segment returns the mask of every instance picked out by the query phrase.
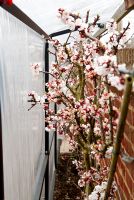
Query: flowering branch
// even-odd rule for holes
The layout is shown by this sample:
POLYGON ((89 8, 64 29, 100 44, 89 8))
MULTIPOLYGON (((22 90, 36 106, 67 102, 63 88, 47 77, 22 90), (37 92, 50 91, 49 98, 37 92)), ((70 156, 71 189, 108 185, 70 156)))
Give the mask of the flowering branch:
MULTIPOLYGON (((89 23, 89 10, 86 15, 86 19, 83 20, 79 14, 67 12, 65 9, 59 9, 59 16, 64 23, 68 25, 71 31, 68 36, 65 42, 62 45, 58 40, 50 39, 49 42, 53 45, 54 51, 48 53, 55 55, 55 61, 51 65, 50 72, 44 72, 42 69, 40 64, 33 64, 31 68, 34 76, 39 76, 40 72, 50 74, 52 77, 50 81, 46 84, 47 90, 43 97, 38 96, 36 93, 32 93, 30 101, 32 105, 30 109, 37 104, 41 104, 46 111, 47 115, 45 119, 47 123, 46 131, 57 130, 57 134, 63 134, 68 135, 68 139, 71 146, 71 151, 77 152, 78 156, 78 160, 75 162, 80 178, 78 183, 85 193, 86 198, 102 199, 106 190, 106 199, 109 195, 114 198, 115 184, 112 184, 115 169, 111 167, 110 171, 109 180, 108 177, 108 168, 101 165, 101 158, 111 158, 114 141, 114 137, 117 129, 118 113, 117 109, 112 102, 118 97, 111 91, 111 86, 115 87, 119 90, 123 90, 125 84, 124 82, 125 78, 124 74, 119 73, 124 69, 125 65, 118 65, 117 62, 116 54, 119 48, 125 44, 127 31, 129 29, 129 25, 119 33, 116 29, 117 27, 116 23, 112 20, 108 22, 106 26, 109 34, 108 42, 104 43, 98 39, 93 37, 94 28, 96 27, 100 18, 98 15, 95 17, 93 23, 89 23), (46 98, 49 103, 55 103, 63 106, 56 113, 46 105, 46 98), (76 39, 72 37, 72 33, 75 29, 78 33, 78 37, 76 39), (88 83, 92 84, 93 90, 89 88, 88 83), (108 179, 108 189, 106 189, 107 181, 108 179), (74 39, 72 42, 69 38, 74 39)), ((119 129, 116 134, 120 133, 119 129)), ((123 123, 124 123, 125 118, 123 118, 123 123)), ((116 164, 114 160, 114 167, 116 164)))

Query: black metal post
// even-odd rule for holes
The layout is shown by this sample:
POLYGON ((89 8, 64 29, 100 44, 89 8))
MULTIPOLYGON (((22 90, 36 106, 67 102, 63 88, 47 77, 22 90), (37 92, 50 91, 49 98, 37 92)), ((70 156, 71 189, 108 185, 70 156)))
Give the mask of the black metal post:
MULTIPOLYGON (((57 130, 56 128, 54 135, 55 133, 55 168, 57 168, 57 130)), ((54 106, 55 111, 55 115, 57 112, 57 106, 56 102, 54 106)))
MULTIPOLYGON (((48 155, 48 160, 46 168, 45 179, 45 200, 49 200, 49 134, 46 130, 45 132, 45 154, 48 155)), ((49 72, 49 51, 48 53, 49 48, 49 44, 47 40, 46 39, 45 52, 45 71, 48 72, 49 72)), ((49 74, 47 73, 45 73, 45 83, 48 83, 49 79, 49 74)), ((45 85, 45 91, 48 92, 48 89, 45 85)), ((47 117, 47 113, 45 111, 45 118, 47 117)), ((45 126, 46 128, 48 124, 46 123, 48 122, 45 122, 45 126)), ((46 102, 47 103, 48 103, 47 99, 46 102)))
MULTIPOLYGON (((77 31, 77 29, 73 31, 69 29, 66 29, 61 31, 55 32, 49 35, 50 37, 54 37, 63 35, 68 33, 77 31)), ((104 28, 104 24, 102 23, 97 23, 98 28, 102 28, 100 29, 104 28)), ((90 23, 89 22, 89 24, 90 24, 90 23)))
POLYGON ((0 200, 4 200, 4 182, 3 167, 3 151, 2 136, 2 126, 1 111, 1 104, 0 106, 0 200))
POLYGON ((66 30, 59 31, 51 34, 48 36, 53 37, 54 37, 58 36, 69 33, 72 31, 70 29, 66 29, 66 30))

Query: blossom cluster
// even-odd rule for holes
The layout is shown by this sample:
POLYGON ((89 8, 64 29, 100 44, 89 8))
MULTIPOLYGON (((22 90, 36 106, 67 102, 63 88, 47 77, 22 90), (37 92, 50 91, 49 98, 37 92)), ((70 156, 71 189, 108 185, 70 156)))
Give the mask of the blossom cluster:
POLYGON ((33 76, 37 78, 38 77, 40 72, 42 71, 41 64, 39 63, 35 63, 31 65, 31 68, 33 76))
POLYGON ((105 192, 104 194, 107 184, 106 180, 104 183, 103 181, 101 185, 99 185, 95 186, 94 191, 89 195, 88 199, 91 200, 97 200, 95 199, 103 200, 104 198, 104 196, 105 192))
POLYGON ((64 9, 60 8, 58 11, 58 17, 62 19, 63 22, 69 26, 70 30, 78 30, 81 38, 85 38, 84 37, 89 35, 89 33, 93 31, 93 27, 94 28, 96 24, 99 19, 99 16, 95 16, 97 17, 95 18, 93 23, 91 24, 93 25, 90 25, 80 17, 79 13, 74 13, 68 12, 64 9))
MULTIPOLYGON (((100 200, 103 200, 104 198, 106 188, 107 184, 107 183, 108 182, 104 181, 100 184, 102 185, 96 185, 93 191, 89 196, 87 200, 98 200, 96 199, 100 200)), ((116 191, 117 190, 116 185, 114 182, 113 186, 113 190, 111 194, 109 199, 115 199, 114 196, 114 191, 116 191)))

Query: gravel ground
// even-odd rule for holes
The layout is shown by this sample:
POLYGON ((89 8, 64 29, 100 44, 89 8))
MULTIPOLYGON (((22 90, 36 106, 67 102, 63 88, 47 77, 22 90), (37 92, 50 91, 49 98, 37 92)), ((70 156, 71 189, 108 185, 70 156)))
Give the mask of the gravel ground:
POLYGON ((77 171, 72 163, 71 154, 69 153, 62 153, 59 158, 59 162, 56 174, 56 182, 54 194, 54 200, 83 200, 81 190, 78 185, 78 181, 79 177, 78 176, 77 171))

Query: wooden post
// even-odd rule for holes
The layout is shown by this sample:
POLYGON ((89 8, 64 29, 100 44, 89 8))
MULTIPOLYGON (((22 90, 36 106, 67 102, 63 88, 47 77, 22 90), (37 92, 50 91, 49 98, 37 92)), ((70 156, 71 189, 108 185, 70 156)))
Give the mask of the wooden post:
POLYGON ((124 0, 125 2, 125 6, 126 10, 131 9, 129 8, 134 8, 134 0, 124 0))

